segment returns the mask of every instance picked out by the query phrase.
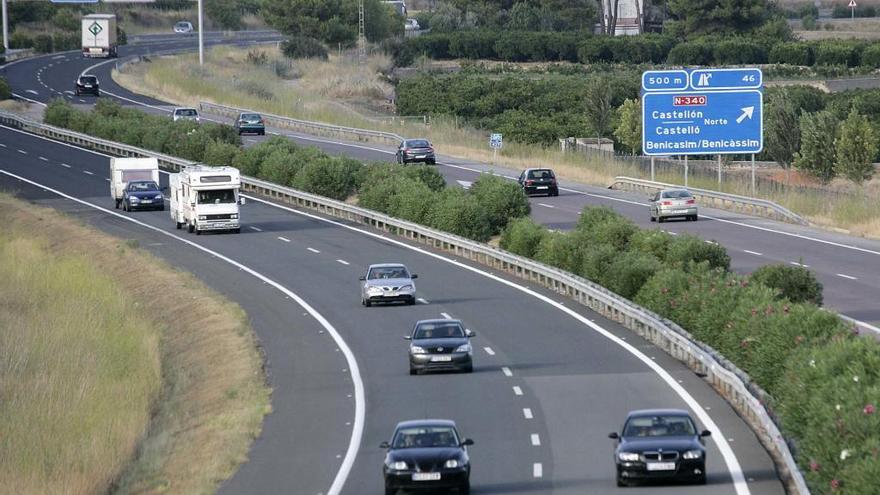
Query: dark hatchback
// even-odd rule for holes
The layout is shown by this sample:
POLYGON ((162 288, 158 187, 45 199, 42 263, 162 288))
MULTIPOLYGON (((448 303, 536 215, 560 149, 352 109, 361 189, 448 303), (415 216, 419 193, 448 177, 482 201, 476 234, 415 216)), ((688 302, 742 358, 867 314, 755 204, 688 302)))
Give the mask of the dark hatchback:
POLYGON ((124 211, 132 211, 138 209, 148 209, 165 210, 165 204, 163 190, 154 181, 130 181, 126 186, 123 192, 122 207, 124 211))
POLYGON ((473 440, 461 438, 454 422, 449 420, 426 419, 400 422, 397 426, 390 443, 385 441, 379 446, 387 450, 383 468, 386 495, 395 495, 400 489, 409 490, 424 489, 428 490, 453 489, 462 494, 470 494, 470 465, 467 446, 473 445, 473 440))
POLYGON ((657 409, 655 410, 637 410, 629 413, 621 433, 615 432, 608 435, 617 442, 614 454, 617 472, 617 486, 625 486, 635 481, 665 480, 688 481, 698 484, 706 484, 706 451, 703 438, 711 435, 708 430, 700 431, 687 411, 670 409, 657 409))
POLYGON ((409 139, 401 142, 397 152, 397 162, 400 164, 405 164, 419 162, 423 162, 432 165, 436 163, 434 148, 428 140, 424 139, 409 139))
POLYGON ((557 183, 554 172, 550 169, 544 168, 531 168, 523 171, 519 177, 518 182, 523 189, 526 195, 541 194, 545 194, 549 196, 558 196, 559 192, 557 183))
POLYGON ((240 113, 233 125, 234 130, 240 135, 247 133, 252 133, 260 135, 265 135, 265 125, 264 120, 260 114, 254 113, 240 113))
POLYGON ((90 75, 82 75, 77 78, 75 82, 75 88, 74 93, 78 96, 85 94, 91 94, 95 96, 100 96, 99 82, 96 76, 90 75))
POLYGON ((424 371, 462 371, 468 373, 473 371, 472 348, 469 340, 477 335, 465 329, 460 320, 444 319, 419 320, 415 325, 412 334, 403 338, 410 340, 409 355, 409 366, 410 374, 414 375, 424 371))

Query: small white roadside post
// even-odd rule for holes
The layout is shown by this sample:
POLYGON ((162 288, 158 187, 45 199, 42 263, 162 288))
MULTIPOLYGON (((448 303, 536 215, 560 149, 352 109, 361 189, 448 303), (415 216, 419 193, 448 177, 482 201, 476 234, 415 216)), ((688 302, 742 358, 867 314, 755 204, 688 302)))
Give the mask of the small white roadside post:
POLYGON ((198 0, 198 34, 199 56, 199 65, 202 66, 204 62, 204 54, 203 31, 203 0, 198 0))

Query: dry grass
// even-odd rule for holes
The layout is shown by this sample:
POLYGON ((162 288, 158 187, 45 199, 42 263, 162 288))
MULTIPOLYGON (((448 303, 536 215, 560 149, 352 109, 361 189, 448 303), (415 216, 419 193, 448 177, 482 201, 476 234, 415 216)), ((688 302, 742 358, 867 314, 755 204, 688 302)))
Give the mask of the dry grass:
POLYGON ((190 276, 175 270, 137 247, 134 241, 124 242, 83 226, 60 214, 0 195, 0 221, 4 226, 0 244, 0 388, 4 396, 0 408, 0 471, 4 494, 137 492, 209 493, 242 462, 268 408, 268 392, 261 370, 262 363, 243 311, 190 276))
MULTIPOLYGON (((191 21, 195 27, 197 20, 197 7, 181 10, 165 10, 133 5, 125 5, 123 6, 114 6, 118 17, 120 27, 125 30, 128 35, 161 33, 172 33, 174 24, 179 21, 184 20, 191 21)), ((262 19, 252 15, 247 15, 242 18, 243 29, 254 29, 265 28, 266 24, 262 19)), ((209 17, 204 16, 205 30, 220 30, 217 26, 209 17)))
MULTIPOLYGON (((120 84, 138 92, 181 104, 195 105, 202 100, 291 117, 348 126, 388 131, 410 137, 428 137, 444 154, 492 164, 493 156, 487 144, 488 133, 459 123, 455 118, 433 118, 430 127, 415 123, 395 124, 368 118, 354 110, 353 106, 373 108, 381 107, 380 94, 391 90, 376 72, 388 65, 385 58, 374 58, 365 66, 354 65, 343 58, 333 57, 328 62, 310 61, 292 61, 287 78, 278 75, 270 66, 283 61, 276 48, 262 48, 269 62, 258 67, 247 61, 247 49, 219 48, 212 51, 204 68, 198 69, 193 54, 158 59, 149 64, 133 64, 123 73, 114 72, 113 77, 120 84)), ((558 148, 507 142, 494 161, 499 167, 518 169, 534 166, 553 166, 558 175, 566 179, 593 185, 606 186, 617 176, 651 178, 644 169, 628 161, 574 153, 563 153, 558 148)), ((879 237, 880 201, 876 193, 869 194, 867 200, 852 195, 829 199, 820 192, 798 191, 781 194, 772 190, 759 190, 756 196, 780 203, 819 225, 848 229, 859 235, 879 237)), ((725 182, 722 191, 750 196, 749 180, 725 182)), ((717 189, 715 181, 695 179, 690 182, 690 186, 717 189)), ((657 181, 681 183, 681 175, 659 173, 657 181)), ((867 190, 876 191, 879 186, 876 178, 867 190)))

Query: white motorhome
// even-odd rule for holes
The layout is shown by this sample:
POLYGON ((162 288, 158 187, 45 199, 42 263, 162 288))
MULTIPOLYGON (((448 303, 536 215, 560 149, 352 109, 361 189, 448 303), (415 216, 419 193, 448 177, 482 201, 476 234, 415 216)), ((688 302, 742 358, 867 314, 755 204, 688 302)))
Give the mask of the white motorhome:
POLYGON ((240 182, 240 171, 233 167, 213 167, 201 165, 184 167, 179 173, 169 175, 170 214, 179 230, 185 225, 190 233, 194 232, 198 235, 205 231, 225 230, 240 233, 239 204, 245 204, 245 199, 239 196, 240 182))
POLYGON ((108 58, 117 56, 117 31, 116 18, 115 14, 90 14, 82 17, 82 53, 84 57, 97 57, 108 58))
POLYGON ((123 194, 128 182, 133 181, 149 180, 159 184, 159 169, 157 157, 149 158, 111 158, 110 163, 110 190, 111 196, 115 201, 115 208, 120 208, 124 194, 123 194))

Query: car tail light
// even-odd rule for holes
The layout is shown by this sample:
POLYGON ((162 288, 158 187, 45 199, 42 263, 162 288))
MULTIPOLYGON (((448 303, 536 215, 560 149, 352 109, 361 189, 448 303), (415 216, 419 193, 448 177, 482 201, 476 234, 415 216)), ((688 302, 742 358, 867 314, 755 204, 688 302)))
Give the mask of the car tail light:
POLYGON ((663 201, 662 200, 661 205, 667 206, 671 206, 672 204, 672 202, 670 201, 663 201))
POLYGON ((695 204, 695 199, 688 199, 686 202, 686 204, 695 204))
POLYGON ((532 180, 526 180, 525 184, 528 186, 532 185, 534 181, 532 180))
POLYGON ((552 185, 556 185, 556 180, 554 179, 550 179, 550 184, 552 185))

